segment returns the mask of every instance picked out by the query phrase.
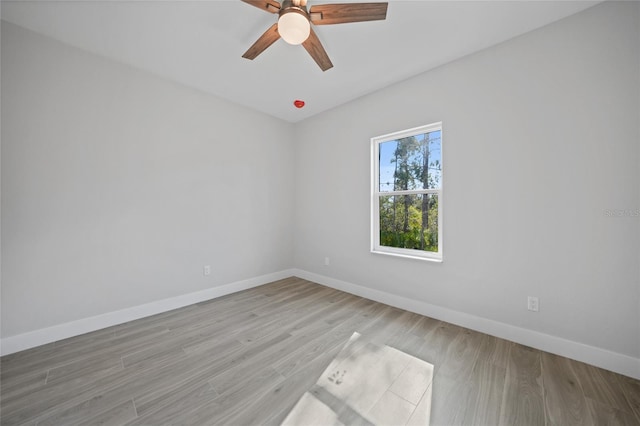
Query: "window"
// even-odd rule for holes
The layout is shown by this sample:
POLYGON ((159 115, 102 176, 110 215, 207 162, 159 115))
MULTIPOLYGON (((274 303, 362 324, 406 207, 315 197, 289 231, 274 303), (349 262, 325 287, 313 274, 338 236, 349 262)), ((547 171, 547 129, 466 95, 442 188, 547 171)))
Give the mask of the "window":
POLYGON ((372 252, 440 261, 442 260, 442 123, 435 123, 429 125, 372 138, 372 252))

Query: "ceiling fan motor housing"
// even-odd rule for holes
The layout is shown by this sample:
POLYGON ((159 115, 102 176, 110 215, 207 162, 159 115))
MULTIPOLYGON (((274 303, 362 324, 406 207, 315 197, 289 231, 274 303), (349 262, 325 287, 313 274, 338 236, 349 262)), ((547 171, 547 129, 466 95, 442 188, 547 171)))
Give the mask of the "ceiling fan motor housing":
POLYGON ((308 18, 308 14, 305 1, 304 4, 301 1, 295 2, 292 0, 283 0, 281 6, 279 13, 281 17, 285 13, 294 11, 302 14, 308 18))

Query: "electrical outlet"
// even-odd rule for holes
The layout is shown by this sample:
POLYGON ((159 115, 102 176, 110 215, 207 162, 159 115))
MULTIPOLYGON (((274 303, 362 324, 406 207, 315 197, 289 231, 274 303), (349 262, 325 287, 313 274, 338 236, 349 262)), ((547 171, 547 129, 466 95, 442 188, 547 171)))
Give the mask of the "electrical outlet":
POLYGON ((527 306, 528 310, 536 312, 540 311, 539 310, 539 302, 538 297, 529 296, 527 300, 527 306))
POLYGON ((209 276, 211 273, 211 266, 209 265, 205 265, 203 268, 203 275, 205 276, 209 276))
POLYGON ((330 259, 329 257, 325 257, 324 264, 325 266, 329 266, 330 264, 330 259))

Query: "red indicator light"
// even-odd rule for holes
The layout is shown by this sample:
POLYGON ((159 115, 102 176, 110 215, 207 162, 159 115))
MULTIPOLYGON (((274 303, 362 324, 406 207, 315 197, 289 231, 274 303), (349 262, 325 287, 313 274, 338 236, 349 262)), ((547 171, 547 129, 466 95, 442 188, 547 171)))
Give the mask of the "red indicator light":
POLYGON ((295 100, 293 103, 296 108, 303 108, 305 106, 305 102, 301 100, 295 100))

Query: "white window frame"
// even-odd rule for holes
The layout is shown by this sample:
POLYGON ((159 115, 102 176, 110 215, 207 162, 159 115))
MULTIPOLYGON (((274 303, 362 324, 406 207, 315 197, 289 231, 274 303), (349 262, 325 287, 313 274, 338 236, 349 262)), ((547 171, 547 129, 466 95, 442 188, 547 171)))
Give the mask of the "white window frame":
POLYGON ((444 157, 442 121, 430 124, 371 138, 371 162, 372 166, 371 187, 371 252, 381 254, 439 262, 443 261, 443 209, 444 157), (380 191, 379 182, 379 166, 380 144, 402 138, 433 132, 439 130, 441 134, 441 155, 440 162, 442 170, 439 189, 427 189, 392 191, 380 191), (435 194, 438 198, 438 253, 434 252, 386 246, 380 245, 380 203, 380 196, 406 195, 413 194, 435 194))

